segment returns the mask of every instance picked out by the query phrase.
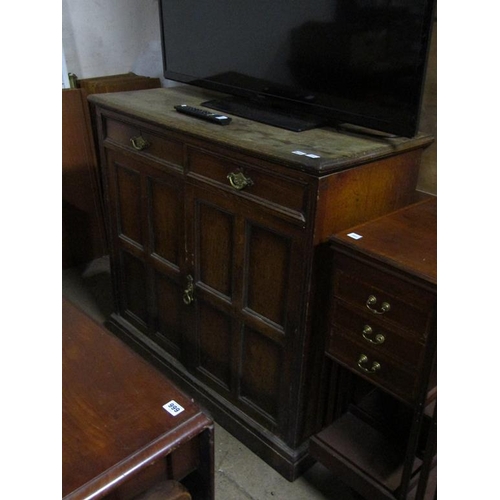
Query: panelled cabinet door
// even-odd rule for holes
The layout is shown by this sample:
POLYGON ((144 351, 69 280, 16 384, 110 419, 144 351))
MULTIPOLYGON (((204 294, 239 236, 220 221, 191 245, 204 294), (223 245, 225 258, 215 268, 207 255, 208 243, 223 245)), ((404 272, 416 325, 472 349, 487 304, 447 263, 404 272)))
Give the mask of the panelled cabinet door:
POLYGON ((112 254, 117 265, 113 266, 118 302, 118 314, 145 333, 178 359, 182 358, 183 327, 184 255, 184 227, 182 179, 178 175, 168 173, 136 158, 113 151, 107 151, 108 178, 111 207, 117 217, 112 217, 112 254))
POLYGON ((288 419, 293 372, 292 355, 299 327, 301 306, 300 285, 303 281, 303 230, 263 211, 258 205, 232 195, 222 194, 207 188, 188 185, 186 194, 188 265, 193 278, 194 298, 188 309, 191 324, 189 328, 189 368, 219 393, 269 428, 278 433, 288 419))

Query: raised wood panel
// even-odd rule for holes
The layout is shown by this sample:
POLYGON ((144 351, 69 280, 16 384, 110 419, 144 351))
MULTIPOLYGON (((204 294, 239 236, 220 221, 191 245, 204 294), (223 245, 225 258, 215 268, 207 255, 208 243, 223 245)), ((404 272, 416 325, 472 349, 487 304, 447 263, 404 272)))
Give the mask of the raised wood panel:
POLYGON ((131 319, 140 326, 145 327, 148 321, 147 292, 147 282, 145 265, 143 261, 133 256, 127 251, 120 251, 121 269, 121 294, 122 310, 123 314, 131 319))
POLYGON ((245 402, 249 402, 253 406, 262 411, 273 420, 277 420, 281 398, 280 388, 281 384, 280 378, 282 363, 282 346, 269 339, 253 329, 245 328, 243 334, 242 359, 239 398, 245 402))
POLYGON ((198 322, 197 326, 198 334, 198 352, 199 364, 198 368, 206 375, 224 389, 229 390, 231 379, 231 370, 232 322, 230 316, 214 308, 205 302, 199 301, 197 305, 198 313, 198 322))
POLYGON ((182 192, 176 184, 170 184, 161 179, 161 181, 155 178, 149 177, 148 181, 151 239, 151 253, 155 254, 172 266, 179 268, 181 264, 181 255, 183 244, 182 240, 183 234, 183 213, 182 192))
POLYGON ((143 247, 144 242, 143 237, 143 227, 141 221, 142 206, 141 199, 141 176, 138 172, 115 161, 116 189, 117 193, 118 215, 117 227, 119 236, 122 235, 143 247))
POLYGON ((180 285, 170 277, 158 272, 154 272, 154 278, 156 313, 153 317, 153 321, 155 332, 163 346, 173 355, 177 358, 181 356, 182 342, 182 314, 184 305, 182 301, 182 295, 183 291, 180 285))
POLYGON ((245 289, 246 307, 268 320, 284 328, 287 308, 287 292, 289 284, 291 241, 289 237, 277 234, 267 229, 252 224, 248 221, 247 228, 246 284, 245 289))
POLYGON ((231 298, 233 294, 233 250, 234 228, 234 216, 219 208, 203 202, 197 202, 197 225, 196 232, 198 236, 197 247, 199 281, 226 297, 231 298))

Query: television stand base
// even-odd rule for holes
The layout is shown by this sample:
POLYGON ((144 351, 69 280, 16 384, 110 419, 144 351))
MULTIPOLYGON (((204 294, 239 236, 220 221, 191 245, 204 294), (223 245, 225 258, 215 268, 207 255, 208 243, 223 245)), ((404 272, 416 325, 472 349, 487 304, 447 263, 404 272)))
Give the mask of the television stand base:
POLYGON ((206 107, 266 124, 296 132, 299 132, 316 128, 327 125, 326 120, 322 117, 286 111, 266 105, 264 101, 262 103, 254 100, 235 97, 206 101, 200 104, 206 107))

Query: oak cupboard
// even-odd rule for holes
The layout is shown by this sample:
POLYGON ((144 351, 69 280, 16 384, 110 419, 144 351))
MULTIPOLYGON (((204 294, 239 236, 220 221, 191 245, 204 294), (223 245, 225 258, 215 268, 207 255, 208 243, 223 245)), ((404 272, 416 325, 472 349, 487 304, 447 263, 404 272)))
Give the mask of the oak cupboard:
POLYGON ((294 480, 309 463, 307 438, 322 427, 324 399, 334 378, 323 356, 326 326, 322 314, 328 292, 328 237, 335 232, 409 204, 414 197, 421 153, 433 140, 424 134, 412 139, 377 139, 337 133, 334 129, 319 129, 298 134, 236 117, 229 126, 222 127, 177 113, 173 106, 180 104, 196 106, 217 94, 186 86, 90 96, 96 108, 106 201, 115 308, 107 326, 128 341, 212 412, 215 419, 289 480, 294 480))

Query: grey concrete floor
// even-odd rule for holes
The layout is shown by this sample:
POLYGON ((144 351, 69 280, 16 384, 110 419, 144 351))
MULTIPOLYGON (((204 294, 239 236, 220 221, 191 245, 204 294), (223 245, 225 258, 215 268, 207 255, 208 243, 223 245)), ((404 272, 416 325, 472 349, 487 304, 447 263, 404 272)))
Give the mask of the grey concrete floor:
MULTIPOLYGON (((316 464, 302 476, 292 483, 284 478, 230 434, 215 422, 215 486, 216 500, 363 500, 342 483, 334 478, 332 474, 320 464, 316 464)), ((85 312, 98 322, 103 323, 112 310, 111 288, 108 259, 104 257, 85 265, 64 270, 62 276, 63 295, 76 304, 85 312)))

